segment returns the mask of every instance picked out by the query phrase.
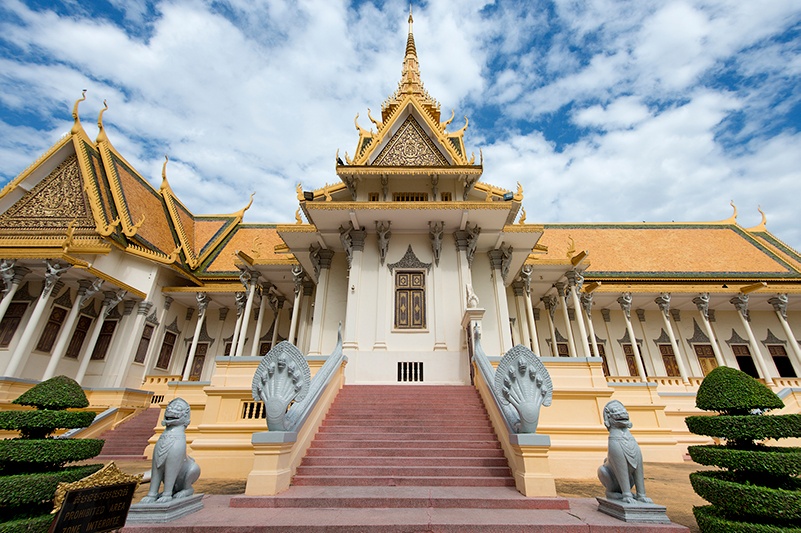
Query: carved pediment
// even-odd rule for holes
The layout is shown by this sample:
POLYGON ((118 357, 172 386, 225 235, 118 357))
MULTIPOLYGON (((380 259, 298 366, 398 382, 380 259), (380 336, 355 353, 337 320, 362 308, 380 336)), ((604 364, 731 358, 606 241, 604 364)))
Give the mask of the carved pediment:
POLYGON ((380 166, 448 166, 449 162, 413 116, 409 115, 394 135, 376 158, 372 164, 380 166))
POLYGON ((85 193, 77 158, 73 153, 30 191, 0 216, 0 230, 27 231, 39 231, 44 230, 51 234, 53 230, 64 230, 75 220, 75 230, 94 231, 95 225, 85 193))

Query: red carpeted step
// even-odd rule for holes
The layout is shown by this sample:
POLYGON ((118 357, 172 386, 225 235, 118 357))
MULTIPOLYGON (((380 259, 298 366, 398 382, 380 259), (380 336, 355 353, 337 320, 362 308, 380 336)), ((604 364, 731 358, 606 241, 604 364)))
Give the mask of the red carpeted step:
POLYGON ((347 386, 342 389, 327 415, 293 480, 293 484, 299 486, 346 486, 513 487, 514 480, 486 412, 475 389, 471 387, 437 386, 347 386))
POLYGON ((154 433, 154 429, 157 425, 160 412, 160 408, 149 408, 142 411, 116 428, 102 434, 99 438, 104 439, 105 443, 100 457, 124 457, 128 456, 144 458, 143 454, 150 438, 154 433))

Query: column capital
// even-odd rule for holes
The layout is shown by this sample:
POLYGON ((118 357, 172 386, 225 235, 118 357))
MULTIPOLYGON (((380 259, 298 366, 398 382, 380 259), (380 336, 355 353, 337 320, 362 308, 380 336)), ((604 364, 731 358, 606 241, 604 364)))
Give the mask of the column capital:
POLYGON ((42 293, 45 294, 50 294, 56 283, 62 274, 68 270, 73 265, 67 265, 63 266, 57 261, 52 262, 49 260, 45 260, 46 268, 44 285, 42 293))
POLYGON ((294 292, 296 296, 300 293, 303 287, 303 282, 305 277, 305 273, 301 265, 295 265, 292 269, 293 280, 294 284, 294 292))
POLYGON ((153 302, 146 300, 139 302, 137 309, 137 314, 146 316, 150 311, 154 305, 153 302))
POLYGON ((136 305, 136 301, 131 299, 132 300, 126 300, 124 301, 124 305, 123 316, 128 316, 132 314, 133 310, 136 305))
POLYGON ((593 293, 582 293, 580 297, 580 301, 581 305, 588 317, 591 316, 592 309, 594 296, 593 293))
POLYGON ((311 296, 313 293, 315 284, 310 280, 307 280, 303 282, 303 296, 311 296))
POLYGON ((744 319, 750 322, 750 318, 748 310, 748 305, 749 295, 742 293, 738 294, 730 299, 730 303, 734 306, 744 319))
POLYGON ((228 307, 223 307, 219 309, 219 319, 222 323, 226 320, 229 309, 228 307))
POLYGON ((240 273, 239 278, 245 289, 249 290, 251 286, 256 284, 258 282, 258 278, 262 275, 258 271, 249 269, 245 267, 240 267, 240 273))
POLYGON ((239 291, 235 293, 237 316, 241 316, 247 301, 247 293, 239 291))
POLYGON ((785 293, 781 293, 771 298, 767 301, 773 306, 775 312, 779 313, 783 319, 787 320, 787 313, 788 295, 785 293))
POLYGON ((567 284, 563 282, 558 282, 553 284, 554 288, 556 288, 558 296, 561 298, 565 298, 567 294, 566 291, 567 284))
POLYGON ((120 288, 120 290, 109 290, 103 291, 104 297, 103 306, 106 308, 102 318, 107 317, 116 306, 122 301, 124 297, 128 292, 120 288))
POLYGON ((632 302, 632 297, 630 292, 624 292, 617 300, 627 319, 630 319, 631 306, 632 302))
POLYGON ((204 317, 206 310, 211 299, 206 292, 196 292, 196 299, 198 311, 198 319, 204 317))
POLYGON ((512 284, 513 292, 514 296, 523 296, 525 293, 525 283, 522 281, 514 281, 512 284))
POLYGON ((499 249, 495 249, 487 252, 490 260, 491 268, 494 270, 501 270, 503 262, 503 251, 499 249))
POLYGON ((351 232, 352 245, 353 251, 363 251, 367 231, 363 229, 359 229, 351 232))
POLYGON ((565 273, 569 286, 574 290, 579 291, 582 286, 584 281, 584 277, 581 273, 574 269, 565 273))
POLYGON ((467 251, 468 247, 468 239, 469 235, 467 231, 462 230, 458 230, 453 233, 454 240, 456 245, 457 251, 467 251))
POLYGON ((670 310, 671 293, 661 293, 654 301, 658 306, 661 312, 667 317, 670 310))
POLYGON ((709 293, 700 293, 697 297, 693 298, 693 302, 697 307, 698 310, 706 320, 709 320, 709 293))
POLYGON ((553 318, 555 310, 557 306, 557 297, 553 295, 548 295, 541 298, 541 300, 543 303, 551 318, 553 318))
POLYGON ((164 310, 167 311, 169 310, 174 300, 173 298, 169 296, 165 296, 164 299, 164 310))
POLYGON ((606 308, 602 308, 604 309, 601 309, 602 319, 603 317, 604 322, 608 323, 611 322, 611 313, 610 309, 606 308))

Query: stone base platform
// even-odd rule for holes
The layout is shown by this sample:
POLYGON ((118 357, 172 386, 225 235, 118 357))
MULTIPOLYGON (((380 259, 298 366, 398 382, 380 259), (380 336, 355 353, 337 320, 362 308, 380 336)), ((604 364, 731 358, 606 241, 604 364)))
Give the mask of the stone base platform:
POLYGON ((675 524, 654 524, 625 522, 599 512, 597 502, 590 498, 525 498, 507 487, 474 489, 466 487, 444 489, 439 487, 386 487, 365 489, 361 487, 293 487, 276 497, 208 495, 203 499, 204 509, 164 524, 136 524, 129 521, 122 531, 129 533, 144 531, 184 533, 223 533, 288 532, 292 531, 342 533, 377 531, 384 533, 431 532, 539 532, 556 531, 568 533, 588 532, 607 533, 689 533, 688 528, 675 524))
POLYGON ((148 524, 148 528, 152 527, 152 524, 168 522, 172 521, 196 512, 204 508, 203 498, 205 494, 195 494, 191 496, 174 500, 168 503, 137 503, 131 505, 127 518, 126 525, 133 524, 148 524))
POLYGON ((628 504, 618 501, 597 497, 596 499, 599 504, 599 511, 615 518, 626 522, 649 523, 670 523, 666 513, 666 507, 658 504, 638 503, 628 504))

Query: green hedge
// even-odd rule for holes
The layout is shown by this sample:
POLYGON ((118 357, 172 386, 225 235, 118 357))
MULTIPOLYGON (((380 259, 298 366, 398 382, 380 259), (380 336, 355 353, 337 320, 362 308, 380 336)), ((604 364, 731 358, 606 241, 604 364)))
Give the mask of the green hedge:
POLYGON ((0 464, 3 473, 8 474, 21 472, 25 470, 32 471, 57 468, 68 462, 84 460, 98 455, 102 449, 104 441, 99 439, 54 439, 14 439, 0 440, 0 464))
POLYGON ((40 410, 31 411, 0 411, 0 429, 9 430, 20 430, 23 437, 34 438, 44 438, 58 428, 70 429, 88 427, 96 417, 95 413, 90 411, 40 410))
POLYGON ((36 517, 20 519, 3 523, 0 523, 0 533, 42 533, 48 530, 56 516, 48 513, 36 517))
POLYGON ((731 521, 720 515, 713 506, 693 507, 693 511, 697 524, 702 532, 739 533, 801 533, 801 527, 785 527, 752 523, 731 521))
POLYGON ((90 404, 83 390, 77 382, 66 376, 57 376, 38 384, 21 395, 11 403, 31 406, 41 409, 63 410, 69 408, 85 408, 90 404))
POLYGON ((788 490, 771 488, 745 483, 745 479, 731 472, 721 471, 703 471, 690 474, 691 485, 697 494, 721 510, 723 514, 733 518, 739 516, 762 517, 769 522, 784 522, 801 521, 801 480, 793 478, 788 479, 788 490))
POLYGON ((801 437, 801 414, 789 414, 787 415, 745 415, 739 416, 729 415, 707 416, 690 416, 685 418, 685 422, 690 432, 695 434, 723 438, 737 441, 775 439, 801 437))
POLYGON ((84 478, 96 472, 102 468, 102 464, 89 465, 71 466, 59 471, 34 474, 26 474, 6 476, 0 476, 0 509, 10 507, 18 507, 23 505, 39 503, 43 501, 52 499, 59 482, 73 482, 84 478))
POLYGON ((737 471, 747 471, 775 476, 785 475, 790 476, 798 476, 801 472, 801 448, 789 447, 776 447, 760 446, 752 450, 742 450, 730 448, 723 446, 690 446, 687 451, 694 462, 704 465, 712 465, 737 471))
POLYGON ((775 409, 784 407, 783 401, 766 386, 747 374, 739 370, 727 367, 718 367, 709 373, 702 382, 696 395, 696 405, 699 409, 735 415, 745 415, 756 409, 763 410, 775 409))

